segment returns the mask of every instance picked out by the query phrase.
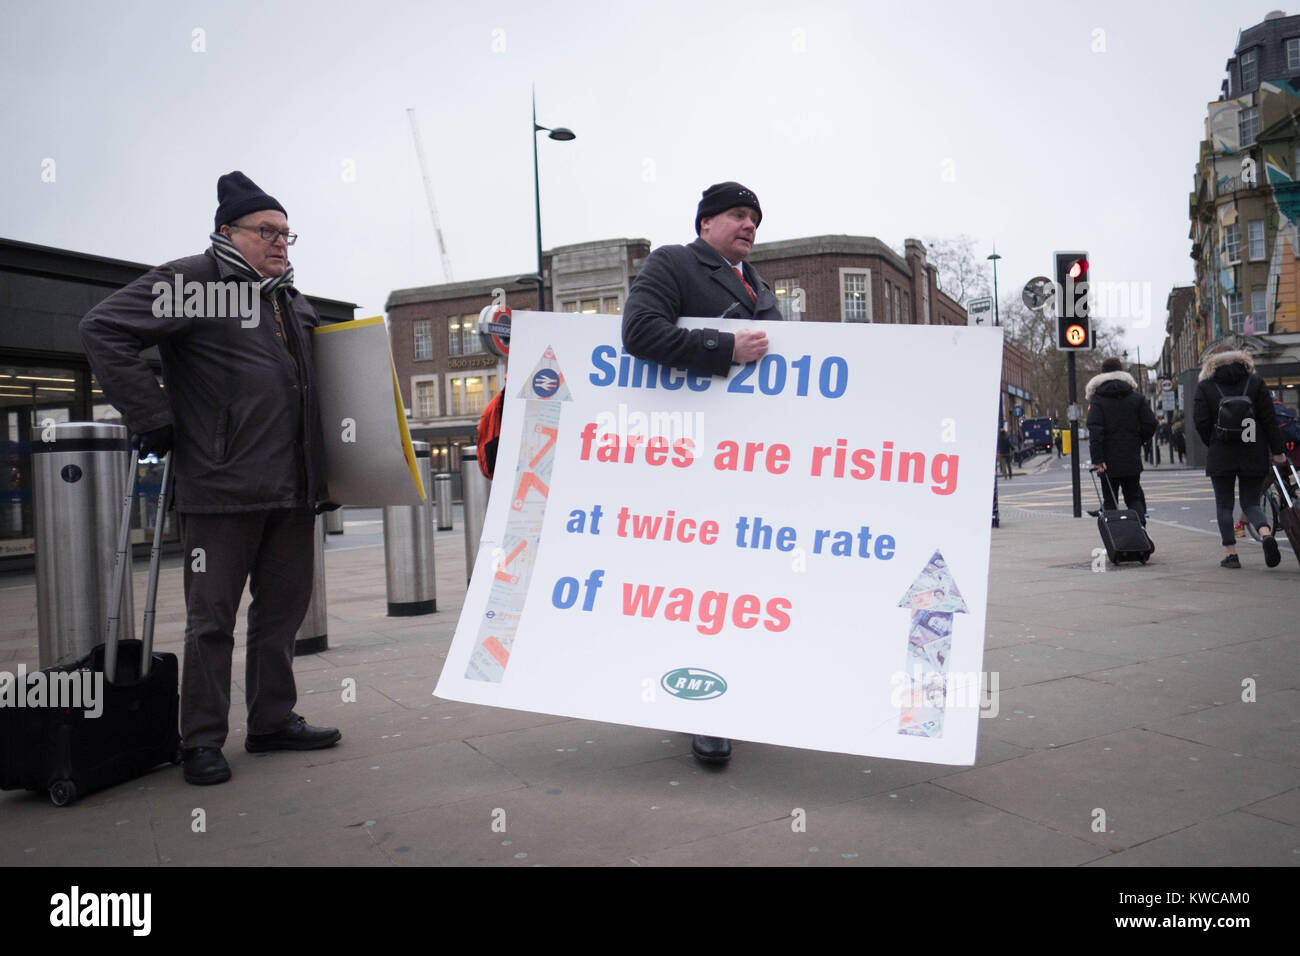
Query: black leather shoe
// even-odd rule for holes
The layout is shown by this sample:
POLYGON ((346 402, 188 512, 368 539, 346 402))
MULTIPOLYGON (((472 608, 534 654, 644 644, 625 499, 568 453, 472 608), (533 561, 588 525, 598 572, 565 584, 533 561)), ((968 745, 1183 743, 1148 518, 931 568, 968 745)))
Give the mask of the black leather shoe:
POLYGON ((231 778, 230 768, 220 749, 212 747, 199 747, 184 750, 183 755, 184 778, 188 783, 196 785, 207 785, 223 783, 231 778))
POLYGON ((332 746, 342 738, 339 729, 317 727, 307 724, 303 717, 295 715, 283 729, 277 732, 268 734, 248 734, 245 740, 245 749, 251 753, 267 752, 277 750, 312 750, 326 748, 332 746))
POLYGON ((1266 566, 1270 568, 1275 567, 1280 563, 1281 559, 1280 549, 1273 535, 1269 535, 1262 538, 1262 543, 1266 562, 1266 566))
POLYGON ((732 752, 732 745, 730 740, 726 738, 694 735, 692 745, 692 751, 695 758, 704 764, 724 764, 730 760, 732 752))

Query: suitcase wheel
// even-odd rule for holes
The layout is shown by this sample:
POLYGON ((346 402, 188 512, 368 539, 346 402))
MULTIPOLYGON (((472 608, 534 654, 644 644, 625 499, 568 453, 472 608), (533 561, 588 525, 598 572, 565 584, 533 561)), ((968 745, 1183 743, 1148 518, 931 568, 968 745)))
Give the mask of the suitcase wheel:
POLYGON ((75 784, 69 780, 64 779, 54 781, 49 788, 49 797, 54 805, 60 807, 67 805, 76 799, 77 793, 75 784))

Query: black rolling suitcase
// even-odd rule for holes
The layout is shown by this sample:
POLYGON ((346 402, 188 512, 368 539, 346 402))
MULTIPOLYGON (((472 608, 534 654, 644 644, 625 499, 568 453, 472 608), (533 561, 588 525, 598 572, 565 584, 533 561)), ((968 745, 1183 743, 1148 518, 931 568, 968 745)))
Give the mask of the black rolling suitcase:
POLYGON ((14 689, 31 702, 39 685, 42 706, 0 707, 0 789, 46 790, 55 806, 64 806, 79 796, 138 777, 156 765, 180 761, 178 666, 176 654, 152 652, 154 616, 161 549, 161 530, 165 519, 170 479, 170 455, 166 461, 158 507, 141 641, 118 641, 118 628, 122 590, 129 585, 129 521, 134 496, 135 458, 132 453, 114 574, 115 588, 106 641, 77 662, 24 676, 28 687, 14 689), (79 705, 51 707, 48 702, 79 705))
MULTIPOLYGON (((1101 504, 1097 519, 1099 532, 1110 562, 1117 565, 1126 561, 1136 561, 1144 565, 1156 548, 1141 521, 1141 517, 1135 509, 1109 510, 1105 508, 1100 489, 1097 485, 1095 472, 1093 472, 1093 481, 1101 504)), ((1101 479, 1109 484, 1108 476, 1103 472, 1101 479)), ((1112 499, 1118 504, 1114 489, 1111 488, 1112 499)))

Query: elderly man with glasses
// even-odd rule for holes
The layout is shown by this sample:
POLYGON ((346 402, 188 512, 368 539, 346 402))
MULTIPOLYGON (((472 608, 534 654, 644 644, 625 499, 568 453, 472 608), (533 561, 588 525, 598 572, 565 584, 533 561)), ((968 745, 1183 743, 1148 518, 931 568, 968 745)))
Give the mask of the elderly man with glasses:
POLYGON ((228 781, 232 772, 221 750, 227 738, 235 617, 246 582, 250 586, 245 693, 248 712, 246 751, 317 749, 332 746, 342 737, 337 729, 312 727, 294 712, 296 688, 292 667, 295 635, 309 605, 313 581, 315 512, 328 506, 310 336, 320 319, 295 286, 287 248, 295 242, 284 207, 237 170, 217 180, 218 204, 209 250, 161 265, 102 301, 81 322, 82 339, 99 384, 137 438, 141 454, 174 452, 175 499, 184 551, 184 585, 187 613, 180 708, 185 780, 196 785, 228 781), (161 388, 140 352, 158 346, 166 389, 161 388))

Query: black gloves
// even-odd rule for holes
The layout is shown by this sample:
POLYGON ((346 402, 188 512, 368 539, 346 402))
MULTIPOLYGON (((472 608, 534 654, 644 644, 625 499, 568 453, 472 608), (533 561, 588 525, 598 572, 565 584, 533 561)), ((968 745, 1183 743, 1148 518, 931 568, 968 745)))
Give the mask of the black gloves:
POLYGON ((139 452, 139 457, 145 457, 154 453, 159 459, 172 450, 174 443, 174 426, 169 424, 156 429, 141 433, 135 437, 139 452))

